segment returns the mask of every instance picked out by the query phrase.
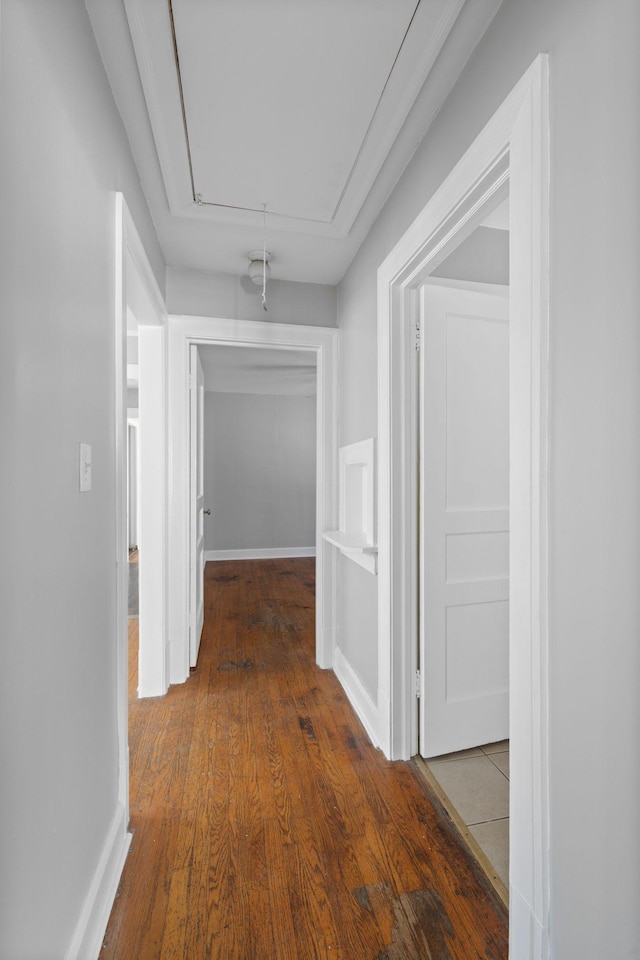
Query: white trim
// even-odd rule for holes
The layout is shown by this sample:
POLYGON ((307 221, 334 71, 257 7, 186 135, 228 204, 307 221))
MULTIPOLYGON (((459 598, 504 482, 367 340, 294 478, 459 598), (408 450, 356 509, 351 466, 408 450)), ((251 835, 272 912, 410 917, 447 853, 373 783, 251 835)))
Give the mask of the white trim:
POLYGON ((281 559, 307 557, 315 557, 317 552, 316 547, 273 548, 259 548, 212 550, 205 550, 205 561, 267 559, 281 559))
POLYGON ((342 554, 362 566, 375 575, 377 571, 376 521, 375 492, 375 438, 371 438, 341 447, 339 451, 339 530, 325 531, 323 535, 324 540, 338 548, 342 554), (361 469, 351 477, 359 482, 349 483, 347 479, 353 467, 361 469))
POLYGON ((334 671, 350 702, 357 714, 374 746, 378 748, 380 744, 379 735, 379 716, 378 707, 367 691, 351 665, 338 646, 335 651, 334 664, 334 671))
MULTIPOLYGON (((138 329, 139 379, 138 397, 139 437, 139 491, 138 510, 140 539, 139 570, 139 630, 138 693, 140 697, 163 695, 168 688, 167 599, 167 442, 166 363, 167 316, 163 298, 140 237, 122 194, 116 194, 119 287, 116 300, 123 315, 116 320, 117 332, 117 366, 126 362, 127 336, 127 315, 131 288, 135 288, 138 329)), ((128 602, 127 573, 125 568, 122 587, 124 595, 118 605, 119 648, 123 664, 119 672, 125 688, 120 695, 126 710, 128 658, 127 606, 128 602)), ((126 465, 117 459, 118 478, 126 465)), ((117 523, 126 525, 126 498, 124 520, 118 515, 117 523)), ((122 377, 125 371, 119 370, 116 377, 122 377)), ((118 544, 118 563, 122 549, 118 544)), ((125 379, 125 416, 127 384, 125 379)))
POLYGON ((166 322, 162 325, 140 323, 138 335, 140 364, 139 407, 139 496, 138 505, 139 539, 139 626, 138 693, 139 697, 164 695, 168 688, 167 603, 166 594, 167 521, 166 516, 167 497, 166 390, 166 322))
POLYGON ((342 237, 348 235, 372 187, 391 151, 408 116, 428 78, 435 62, 464 5, 465 0, 446 0, 436 23, 433 22, 433 8, 426 4, 419 4, 399 51, 398 56, 349 174, 344 191, 337 205, 332 221, 342 237), (399 96, 395 92, 400 80, 403 84, 399 96))
POLYGON ((144 337, 138 341, 148 340, 153 349, 142 349, 140 360, 141 389, 139 395, 140 449, 140 495, 138 503, 140 536, 150 548, 140 555, 139 583, 140 601, 140 688, 145 689, 145 679, 152 671, 148 665, 157 663, 160 683, 151 685, 149 692, 157 694, 166 692, 166 544, 166 411, 165 374, 163 357, 166 334, 166 312, 163 299, 140 238, 122 193, 118 191, 115 195, 115 304, 114 325, 115 347, 115 403, 116 535, 115 539, 117 712, 119 771, 118 799, 125 809, 128 823, 129 796, 128 695, 128 553, 127 508, 127 467, 126 452, 128 439, 126 370, 128 290, 135 281, 141 298, 139 308, 143 313, 137 318, 144 337))
POLYGON ((118 800, 125 810, 125 820, 128 824, 129 784, 128 705, 128 551, 126 487, 127 481, 126 445, 128 440, 126 365, 127 334, 126 265, 127 258, 125 217, 126 205, 122 193, 115 193, 115 291, 114 336, 115 360, 114 365, 115 469, 115 498, 116 528, 115 532, 116 608, 116 682, 118 749, 118 800))
POLYGON ((98 960, 102 947, 104 936, 131 840, 131 834, 127 832, 127 813, 123 804, 118 804, 110 827, 79 918, 70 944, 65 954, 65 960, 98 960))
POLYGON ((323 539, 339 549, 342 554, 373 574, 377 575, 377 546, 368 542, 362 533, 350 533, 340 530, 328 531, 323 534, 323 539))
POLYGON ((378 426, 379 666, 378 707, 382 748, 392 758, 407 758, 414 748, 412 659, 417 645, 412 621, 417 589, 415 562, 413 462, 412 371, 409 330, 416 317, 416 290, 429 274, 478 223, 486 210, 508 187, 510 199, 510 334, 511 484, 510 721, 512 743, 510 877, 512 912, 510 955, 515 960, 540 960, 548 956, 549 854, 547 670, 548 412, 548 226, 549 222, 548 57, 539 56, 378 270, 379 422, 378 426))
POLYGON ((375 488, 375 438, 370 438, 341 447, 339 451, 339 530, 344 531, 357 532, 362 534, 367 543, 374 545, 376 541, 375 488), (361 481, 356 490, 351 491, 347 482, 348 468, 361 467, 361 481))
POLYGON ((192 343, 292 349, 306 349, 315 354, 317 369, 316 530, 316 659, 319 667, 332 668, 335 647, 336 569, 334 550, 322 541, 322 532, 337 527, 337 362, 338 330, 334 328, 192 316, 171 316, 169 320, 168 365, 170 470, 169 475, 169 607, 170 683, 184 682, 189 677, 188 636, 188 406, 188 351, 192 343))

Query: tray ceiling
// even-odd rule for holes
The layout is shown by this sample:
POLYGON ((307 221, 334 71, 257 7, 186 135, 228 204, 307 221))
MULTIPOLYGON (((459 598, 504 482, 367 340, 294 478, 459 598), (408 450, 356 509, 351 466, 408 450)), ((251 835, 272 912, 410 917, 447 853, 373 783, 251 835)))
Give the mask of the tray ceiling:
MULTIPOLYGON (((465 0, 123 0, 129 37, 124 44, 123 24, 97 0, 86 0, 96 34, 168 264, 240 274, 246 271, 248 251, 262 246, 263 209, 266 205, 268 242, 274 278, 337 283, 418 142, 414 135, 399 149, 398 138, 417 97, 423 96, 432 67, 463 8, 465 0), (137 70, 124 69, 132 49, 137 70), (133 89, 136 78, 144 99, 133 89)), ((467 0, 477 6, 449 63, 447 81, 427 104, 428 112, 413 125, 421 137, 501 0, 467 0)))

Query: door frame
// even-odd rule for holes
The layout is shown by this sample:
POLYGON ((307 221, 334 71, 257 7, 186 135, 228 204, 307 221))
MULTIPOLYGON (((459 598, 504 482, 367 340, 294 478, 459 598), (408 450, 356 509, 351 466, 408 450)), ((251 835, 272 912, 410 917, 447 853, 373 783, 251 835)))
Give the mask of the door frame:
POLYGON ((189 546, 190 566, 189 589, 189 648, 190 668, 196 666, 202 636, 204 621, 204 572, 205 566, 204 529, 204 373, 197 345, 192 344, 190 349, 189 372, 190 399, 189 406, 189 467, 190 487, 189 546), (198 531, 201 531, 201 543, 198 545, 198 531), (201 576, 202 582, 198 592, 198 580, 201 576), (202 501, 198 507, 198 500, 202 501))
POLYGON ((378 354, 379 358, 378 437, 379 688, 378 692, 379 742, 388 757, 407 760, 417 749, 414 673, 417 650, 417 451, 415 421, 415 325, 419 318, 419 286, 453 249, 475 229, 488 209, 508 193, 510 198, 510 692, 511 779, 510 784, 510 955, 521 960, 548 957, 549 872, 547 591, 548 549, 548 365, 549 264, 548 257, 549 193, 548 57, 540 54, 378 270, 378 354))
POLYGON ((139 504, 140 500, 139 483, 139 423, 137 415, 134 417, 130 415, 130 408, 127 412, 127 534, 129 551, 131 547, 131 520, 132 480, 133 478, 135 490, 134 496, 135 510, 135 546, 139 546, 139 504), (131 467, 131 453, 132 445, 135 452, 135 472, 132 478, 131 467))
POLYGON ((170 315, 169 320, 168 355, 169 430, 170 467, 169 534, 169 607, 170 683, 182 683, 189 677, 189 458, 188 454, 189 420, 189 352, 191 344, 308 350, 315 355, 317 368, 316 459, 316 661, 321 668, 334 668, 336 622, 336 561, 334 549, 321 538, 324 531, 334 529, 337 524, 337 360, 338 330, 334 328, 219 318, 170 315))
POLYGON ((115 384, 114 421, 116 505, 115 558, 116 580, 116 680, 119 780, 119 800, 125 811, 125 824, 129 821, 128 670, 128 541, 127 518, 127 311, 135 309, 139 339, 138 472, 139 478, 138 525, 141 543, 147 544, 147 557, 140 563, 139 586, 141 656, 139 661, 142 677, 159 672, 162 686, 166 643, 165 543, 166 471, 164 362, 166 329, 166 312, 164 301, 141 239, 122 193, 115 192, 115 249, 114 362, 115 384))

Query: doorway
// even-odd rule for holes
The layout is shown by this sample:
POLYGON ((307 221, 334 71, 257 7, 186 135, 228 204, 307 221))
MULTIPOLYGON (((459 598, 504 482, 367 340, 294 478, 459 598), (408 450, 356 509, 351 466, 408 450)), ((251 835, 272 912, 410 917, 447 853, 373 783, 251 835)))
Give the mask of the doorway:
POLYGON ((116 643, 119 803, 123 812, 123 849, 128 848, 129 788, 128 704, 129 670, 129 596, 128 459, 129 433, 128 410, 137 404, 137 488, 139 492, 136 503, 138 545, 147 547, 138 571, 140 657, 144 648, 146 660, 140 662, 138 693, 142 695, 141 679, 149 683, 147 694, 164 693, 166 641, 165 590, 165 523, 166 501, 165 426, 165 358, 166 314, 163 299, 140 238, 122 193, 116 193, 114 214, 115 234, 114 349, 114 421, 116 484, 115 566, 116 572, 116 643))
POLYGON ((422 769, 504 901, 508 900, 509 820, 509 672, 508 665, 509 516, 508 205, 505 200, 491 217, 492 226, 481 225, 441 266, 421 289, 419 371, 419 568, 420 602, 418 657, 421 682, 419 705, 419 753, 426 761, 422 769))
POLYGON ((379 361, 379 580, 380 742, 390 758, 407 759, 418 751, 418 726, 415 708, 415 655, 412 641, 417 635, 417 470, 417 440, 413 431, 410 350, 419 317, 419 290, 431 274, 508 192, 510 197, 510 342, 509 346, 510 490, 510 593, 509 628, 510 734, 513 763, 510 782, 510 955, 521 958, 543 957, 547 934, 548 875, 547 721, 546 714, 547 560, 547 459, 548 189, 548 67, 546 57, 540 55, 378 270, 379 361))
MULTIPOLYGON (((316 557, 317 369, 313 351, 248 346, 199 344, 191 346, 191 438, 192 508, 190 574, 192 581, 190 596, 192 622, 204 579, 214 582, 228 561, 287 560, 316 557), (194 385, 202 381, 200 401, 195 403, 194 385), (200 439, 201 451, 193 451, 195 438, 200 439), (197 350, 197 364, 192 358, 197 350)), ((197 640, 203 627, 197 617, 197 640)), ((192 642, 191 668, 196 665, 192 642)), ((294 566, 281 576, 293 576, 294 566)), ((209 617, 205 630, 216 620, 209 617)), ((274 572, 282 566, 273 562, 274 572)))
POLYGON ((189 439, 189 372, 191 347, 195 345, 202 350, 209 346, 249 349, 306 352, 317 371, 316 434, 316 496, 315 500, 316 560, 316 659, 319 666, 329 668, 333 666, 335 643, 335 568, 332 548, 323 542, 321 534, 337 525, 337 428, 336 424, 337 354, 337 330, 333 328, 181 316, 170 318, 168 355, 169 411, 169 445, 172 452, 169 481, 172 493, 169 505, 169 628, 172 639, 171 647, 170 678, 172 683, 182 683, 189 675, 189 565, 191 561, 191 549, 188 535, 190 503, 189 439))
POLYGON ((138 438, 137 395, 135 399, 135 407, 130 406, 133 401, 130 395, 132 387, 128 386, 127 431, 127 519, 128 541, 128 618, 139 617, 139 584, 138 579, 139 557, 138 550, 139 540, 138 517, 139 490, 138 477, 138 438))
POLYGON ((206 561, 306 557, 316 556, 317 371, 315 354, 307 350, 258 349, 254 347, 201 345, 197 348, 204 372, 204 498, 207 509, 205 518, 204 551, 206 561))

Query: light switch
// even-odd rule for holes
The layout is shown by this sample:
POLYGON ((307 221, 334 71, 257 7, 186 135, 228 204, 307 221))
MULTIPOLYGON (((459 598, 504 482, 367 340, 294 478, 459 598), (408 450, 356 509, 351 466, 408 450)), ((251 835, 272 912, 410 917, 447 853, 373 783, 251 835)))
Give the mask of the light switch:
POLYGON ((86 443, 79 443, 79 470, 80 492, 86 492, 92 490, 92 460, 91 445, 86 443))

